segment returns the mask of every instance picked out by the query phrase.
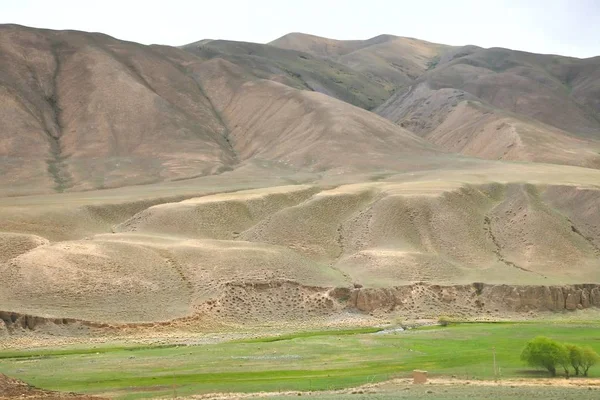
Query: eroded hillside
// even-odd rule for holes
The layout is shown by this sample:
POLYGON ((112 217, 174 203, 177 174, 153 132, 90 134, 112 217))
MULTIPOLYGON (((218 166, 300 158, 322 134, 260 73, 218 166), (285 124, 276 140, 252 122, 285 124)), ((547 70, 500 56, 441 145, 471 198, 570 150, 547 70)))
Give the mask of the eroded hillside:
MULTIPOLYGON (((600 221, 596 212, 599 206, 598 171, 571 167, 529 167, 530 183, 516 180, 524 168, 499 164, 494 168, 391 176, 384 181, 326 186, 312 184, 274 187, 188 198, 182 201, 161 203, 122 213, 119 223, 105 225, 105 231, 66 240, 48 240, 25 231, 41 231, 51 221, 33 214, 37 228, 23 221, 18 234, 0 236, 3 247, 12 249, 0 264, 4 284, 0 297, 3 308, 25 314, 102 322, 146 322, 188 318, 208 318, 232 322, 238 312, 255 321, 274 316, 296 318, 316 316, 324 310, 330 313, 333 304, 326 293, 336 288, 386 288, 421 283, 451 285, 476 283, 501 284, 557 285, 569 283, 598 282, 600 267, 600 221), (271 300, 271 309, 263 305, 271 300)), ((69 210, 57 208, 44 214, 69 220, 69 210)), ((101 221, 111 214, 97 211, 95 218, 101 221)))

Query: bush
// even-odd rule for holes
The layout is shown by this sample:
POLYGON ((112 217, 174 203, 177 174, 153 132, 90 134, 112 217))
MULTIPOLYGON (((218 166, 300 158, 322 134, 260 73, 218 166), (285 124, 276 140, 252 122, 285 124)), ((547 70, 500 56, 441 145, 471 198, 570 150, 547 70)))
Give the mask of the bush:
POLYGON ((569 361, 575 372, 575 376, 580 374, 580 370, 582 366, 583 361, 584 353, 583 349, 579 346, 572 344, 564 344, 569 353, 569 361))
POLYGON ((450 317, 446 316, 440 316, 438 319, 438 324, 445 327, 456 321, 450 317))
POLYGON ((546 337, 538 336, 527 343, 521 354, 521 359, 529 365, 535 367, 541 367, 547 369, 551 376, 556 376, 556 368, 561 365, 568 377, 568 366, 570 361, 569 356, 569 352, 565 345, 546 337))
POLYGON ((589 347, 582 348, 582 355, 581 368, 583 371, 584 376, 588 377, 588 372, 589 368, 596 364, 600 361, 600 357, 593 349, 589 347))

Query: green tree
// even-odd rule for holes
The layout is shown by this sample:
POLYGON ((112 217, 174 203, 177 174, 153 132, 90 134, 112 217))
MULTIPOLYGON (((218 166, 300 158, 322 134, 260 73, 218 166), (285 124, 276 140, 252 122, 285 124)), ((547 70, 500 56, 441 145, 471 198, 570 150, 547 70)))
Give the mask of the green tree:
POLYGON ((566 347, 562 344, 549 338, 541 336, 538 336, 527 343, 521 354, 521 360, 534 367, 542 367, 548 370, 551 376, 556 376, 556 370, 557 366, 563 366, 568 377, 569 353, 566 347))
POLYGON ((588 372, 589 368, 596 364, 600 361, 600 356, 590 347, 585 347, 582 351, 582 358, 581 367, 583 371, 584 376, 588 376, 588 372))
POLYGON ((569 353, 569 361, 575 372, 575 375, 579 375, 583 360, 583 349, 579 346, 572 344, 564 344, 569 353))

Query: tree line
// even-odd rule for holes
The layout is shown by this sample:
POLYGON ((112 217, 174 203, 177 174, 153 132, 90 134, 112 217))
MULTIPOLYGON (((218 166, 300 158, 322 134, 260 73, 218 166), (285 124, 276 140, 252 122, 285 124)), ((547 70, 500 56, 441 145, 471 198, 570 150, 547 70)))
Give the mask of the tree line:
POLYGON ((547 369, 552 377, 557 375, 557 368, 562 368, 567 378, 571 375, 571 367, 576 375, 588 376, 589 369, 600 361, 600 357, 595 350, 588 346, 581 347, 577 345, 559 342, 543 336, 538 336, 527 343, 521 354, 521 360, 534 367, 541 367, 547 369))

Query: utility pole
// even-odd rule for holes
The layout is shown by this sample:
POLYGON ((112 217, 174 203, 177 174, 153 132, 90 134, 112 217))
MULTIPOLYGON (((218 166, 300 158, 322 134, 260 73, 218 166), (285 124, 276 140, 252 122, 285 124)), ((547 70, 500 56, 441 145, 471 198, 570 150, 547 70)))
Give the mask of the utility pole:
POLYGON ((497 374, 496 357, 496 351, 495 346, 492 348, 493 352, 493 365, 494 377, 497 378, 497 374))

